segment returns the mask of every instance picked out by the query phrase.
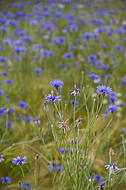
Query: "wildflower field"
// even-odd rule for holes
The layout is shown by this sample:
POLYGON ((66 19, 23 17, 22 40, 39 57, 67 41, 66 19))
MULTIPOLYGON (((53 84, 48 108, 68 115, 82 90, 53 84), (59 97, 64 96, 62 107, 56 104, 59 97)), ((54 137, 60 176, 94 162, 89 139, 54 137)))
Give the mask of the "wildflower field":
POLYGON ((126 83, 126 0, 0 0, 0 190, 22 190, 26 189, 39 190, 125 190, 126 188, 126 83))

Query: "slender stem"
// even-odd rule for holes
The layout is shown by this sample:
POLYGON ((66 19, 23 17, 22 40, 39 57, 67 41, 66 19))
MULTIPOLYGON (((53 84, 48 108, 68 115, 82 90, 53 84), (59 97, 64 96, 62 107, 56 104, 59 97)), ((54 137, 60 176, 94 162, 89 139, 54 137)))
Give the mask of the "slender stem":
POLYGON ((35 181, 35 185, 34 190, 36 190, 37 183, 36 172, 37 167, 36 169, 37 165, 37 158, 35 156, 35 168, 34 173, 35 181))

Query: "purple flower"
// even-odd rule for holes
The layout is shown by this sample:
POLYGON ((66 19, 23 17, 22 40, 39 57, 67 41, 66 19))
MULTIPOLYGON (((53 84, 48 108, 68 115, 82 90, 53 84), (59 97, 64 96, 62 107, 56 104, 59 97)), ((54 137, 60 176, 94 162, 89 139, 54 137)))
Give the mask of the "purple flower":
POLYGON ((78 104, 77 100, 76 102, 73 100, 70 101, 70 103, 73 104, 71 105, 78 104))
POLYGON ((99 175, 94 175, 93 178, 99 181, 101 181, 103 178, 102 174, 101 176, 99 175))
POLYGON ((108 115, 109 115, 107 111, 104 111, 103 115, 104 117, 108 117, 108 115))
POLYGON ((7 126, 9 128, 13 127, 12 126, 12 122, 11 121, 7 121, 5 124, 5 126, 7 126))
POLYGON ((117 98, 114 96, 110 96, 109 98, 109 102, 110 100, 113 104, 115 100, 116 102, 117 98))
POLYGON ((89 59, 92 61, 96 60, 97 59, 97 55, 89 55, 89 59))
POLYGON ((67 51, 64 55, 65 58, 68 59, 74 57, 73 53, 69 52, 71 53, 67 53, 67 51))
POLYGON ((27 184, 23 183, 21 185, 22 188, 31 189, 30 183, 25 183, 27 184))
POLYGON ((94 79, 98 79, 98 75, 94 74, 89 74, 89 77, 94 80, 94 79))
POLYGON ((66 148, 61 148, 59 149, 60 153, 68 153, 68 149, 66 148))
POLYGON ((54 80, 50 82, 50 85, 56 88, 57 89, 61 86, 63 85, 63 81, 55 79, 54 80))
POLYGON ((35 72, 38 74, 39 74, 43 71, 42 70, 41 68, 35 68, 34 71, 35 72))
POLYGON ((27 161, 26 163, 27 157, 25 156, 22 158, 18 156, 17 158, 13 158, 13 159, 12 163, 17 165, 21 165, 27 163, 27 161))
POLYGON ((27 103, 23 101, 19 101, 18 104, 18 106, 22 108, 22 109, 26 109, 27 107, 27 103))
POLYGON ((103 94, 101 95, 110 94, 112 91, 113 90, 109 87, 104 86, 106 85, 99 86, 101 85, 97 86, 98 93, 99 92, 103 94))
POLYGON ((2 72, 3 77, 4 76, 7 76, 9 74, 7 73, 9 72, 6 71, 2 72))
POLYGON ((35 118, 34 120, 36 121, 33 123, 37 124, 40 124, 41 122, 39 118, 35 118))
POLYGON ((74 142, 74 139, 70 139, 69 142, 69 144, 77 146, 75 145, 77 145, 77 141, 76 138, 74 142))
POLYGON ((3 178, 5 177, 1 177, 1 179, 2 183, 7 184, 7 183, 10 184, 11 183, 11 179, 8 177, 3 178))
POLYGON ((123 129, 123 132, 126 133, 126 129, 123 129))
POLYGON ((55 103, 56 102, 60 102, 61 101, 60 97, 62 96, 53 96, 50 94, 46 95, 44 96, 46 96, 46 100, 47 102, 51 102, 55 103))
POLYGON ((0 162, 4 161, 3 156, 4 155, 0 155, 0 162))
POLYGON ((112 112, 112 113, 118 109, 118 106, 114 104, 111 104, 106 107, 107 110, 112 112))
POLYGON ((13 84, 13 80, 7 79, 5 80, 6 84, 13 84))
POLYGON ((56 171, 61 172, 63 169, 63 167, 53 162, 53 163, 48 166, 49 171, 56 171))
POLYGON ((24 115, 26 116, 22 118, 23 121, 28 122, 34 121, 32 120, 34 119, 27 114, 24 115))
POLYGON ((3 88, 1 91, 0 89, 0 98, 4 93, 3 88))

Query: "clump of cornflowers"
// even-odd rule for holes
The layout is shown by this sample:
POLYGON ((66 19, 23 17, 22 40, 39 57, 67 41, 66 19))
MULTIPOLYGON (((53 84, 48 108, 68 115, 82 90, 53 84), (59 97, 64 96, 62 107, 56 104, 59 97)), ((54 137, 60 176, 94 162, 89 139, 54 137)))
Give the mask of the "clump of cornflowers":
POLYGON ((23 101, 19 101, 18 104, 19 107, 23 109, 26 109, 27 107, 27 103, 23 101))
POLYGON ((98 87, 97 85, 97 91, 100 93, 102 93, 102 95, 109 94, 113 91, 112 90, 110 87, 107 87, 104 85, 101 86, 100 84, 98 87))
POLYGON ((56 171, 61 172, 63 169, 63 167, 53 162, 54 163, 52 163, 49 165, 48 166, 49 171, 56 171))
POLYGON ((104 168, 109 169, 109 173, 111 174, 115 174, 115 172, 120 170, 116 165, 114 162, 111 162, 107 165, 104 166, 106 167, 104 168))
POLYGON ((27 158, 25 155, 23 158, 22 158, 18 156, 17 158, 13 158, 13 159, 12 163, 16 165, 22 165, 26 163, 28 162, 26 162, 27 158))
POLYGON ((57 91, 59 87, 63 85, 63 81, 55 79, 54 80, 50 82, 50 85, 55 88, 56 88, 57 91))
POLYGON ((0 162, 4 161, 3 156, 4 155, 0 155, 0 162))
POLYGON ((61 101, 60 97, 62 96, 54 96, 50 94, 46 95, 44 96, 46 96, 46 100, 44 101, 50 102, 54 102, 52 103, 59 102, 61 101))
POLYGON ((66 148, 61 148, 59 149, 60 153, 65 154, 63 153, 68 153, 68 149, 66 148))
POLYGON ((10 184, 11 183, 11 179, 8 177, 1 177, 1 182, 5 184, 10 184))
POLYGON ((21 183, 21 187, 27 189, 31 189, 30 183, 21 183))
POLYGON ((115 112, 118 108, 118 106, 114 104, 111 104, 109 105, 105 108, 109 111, 111 111, 111 113, 115 112))

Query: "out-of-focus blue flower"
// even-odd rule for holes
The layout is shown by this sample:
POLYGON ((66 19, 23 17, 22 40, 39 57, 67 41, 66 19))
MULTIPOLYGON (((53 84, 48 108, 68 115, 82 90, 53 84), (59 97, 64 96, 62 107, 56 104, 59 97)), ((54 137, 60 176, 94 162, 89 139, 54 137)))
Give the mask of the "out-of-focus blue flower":
POLYGON ((106 85, 99 86, 101 85, 97 86, 98 93, 99 92, 103 94, 101 95, 110 94, 112 91, 113 90, 109 87, 104 86, 106 85))
POLYGON ((13 159, 12 163, 17 165, 21 165, 27 163, 27 161, 26 163, 27 157, 25 156, 22 158, 18 156, 17 158, 13 158, 13 159))
POLYGON ((1 91, 0 89, 0 98, 4 93, 3 88, 1 91))
POLYGON ((93 178, 99 181, 101 181, 103 178, 102 174, 101 176, 99 175, 94 175, 93 178))
POLYGON ((42 69, 40 68, 35 68, 34 71, 35 72, 38 74, 42 73, 42 69))
POLYGON ((6 84, 13 84, 13 80, 7 79, 5 80, 6 84))
POLYGON ((2 183, 7 184, 7 183, 10 184, 11 183, 11 179, 8 177, 1 177, 1 179, 2 183))
POLYGON ((27 51, 27 48, 25 47, 14 47, 16 48, 12 51, 15 53, 20 54, 18 53, 23 53, 27 51))
POLYGON ((39 118, 35 118, 34 120, 36 121, 33 123, 37 124, 40 124, 41 122, 39 118))
POLYGON ((63 85, 63 81, 55 79, 54 80, 50 82, 50 85, 56 88, 57 89, 61 86, 63 85))
POLYGON ((33 121, 33 118, 28 115, 30 114, 26 114, 24 115, 26 116, 21 119, 26 122, 30 122, 33 121))
POLYGON ((118 108, 118 106, 114 104, 111 104, 106 107, 107 110, 112 112, 112 113, 116 111, 118 108))
POLYGON ((74 57, 73 53, 69 52, 71 53, 67 52, 64 54, 65 59, 66 58, 67 59, 74 57))
POLYGON ((68 149, 66 148, 61 148, 59 149, 60 153, 68 153, 68 149))
POLYGON ((121 84, 125 86, 126 84, 126 75, 123 77, 123 81, 122 79, 121 84))
POLYGON ((121 51, 122 49, 123 51, 123 46, 118 44, 116 45, 115 46, 115 50, 121 51))
POLYGON ((3 77, 4 76, 7 76, 9 74, 7 73, 9 72, 6 71, 2 72, 3 77))
POLYGON ((123 129, 123 132, 126 133, 126 129, 123 129))
POLYGON ((77 146, 75 145, 77 145, 77 141, 76 138, 74 142, 74 139, 70 139, 69 142, 69 144, 77 146))
POLYGON ((53 163, 48 166, 49 171, 56 171, 61 172, 63 169, 63 167, 53 162, 53 163))
POLYGON ((107 111, 104 111, 103 115, 104 117, 108 117, 108 115, 109 115, 107 111))
POLYGON ((97 55, 89 55, 89 59, 92 61, 96 60, 97 59, 97 55))
POLYGON ((7 126, 9 128, 13 127, 12 126, 12 122, 11 121, 7 121, 5 124, 5 126, 7 126))
POLYGON ((31 188, 30 184, 32 183, 28 183, 24 184, 26 183, 21 183, 21 187, 27 189, 31 189, 31 188))
POLYGON ((113 104, 115 100, 116 102, 117 98, 114 96, 110 96, 109 98, 109 102, 110 100, 113 104))
POLYGON ((70 51, 74 50, 75 48, 76 50, 76 46, 72 45, 70 45, 69 48, 70 51))
POLYGON ((74 100, 70 100, 70 102, 72 105, 77 104, 78 104, 77 100, 76 103, 74 100))
POLYGON ((8 60, 9 59, 5 57, 1 57, 0 55, 0 62, 7 62, 8 60))
POLYGON ((91 38, 92 37, 92 33, 88 32, 85 32, 83 36, 85 36, 83 37, 87 39, 87 40, 91 38))
POLYGON ((4 161, 3 156, 4 155, 0 155, 0 162, 4 161))
POLYGON ((95 62, 95 66, 101 66, 102 64, 102 60, 99 60, 95 62))
POLYGON ((18 106, 22 108, 22 109, 26 109, 27 107, 27 103, 23 101, 19 101, 18 104, 18 106))
POLYGON ((94 80, 94 79, 98 79, 98 75, 94 74, 89 74, 89 77, 94 80))
POLYGON ((1 107, 0 110, 0 117, 3 115, 8 113, 7 108, 1 107))
POLYGON ((47 102, 51 102, 55 103, 56 102, 60 102, 61 101, 60 97, 62 96, 53 96, 50 94, 46 95, 44 96, 46 96, 46 100, 47 102))

